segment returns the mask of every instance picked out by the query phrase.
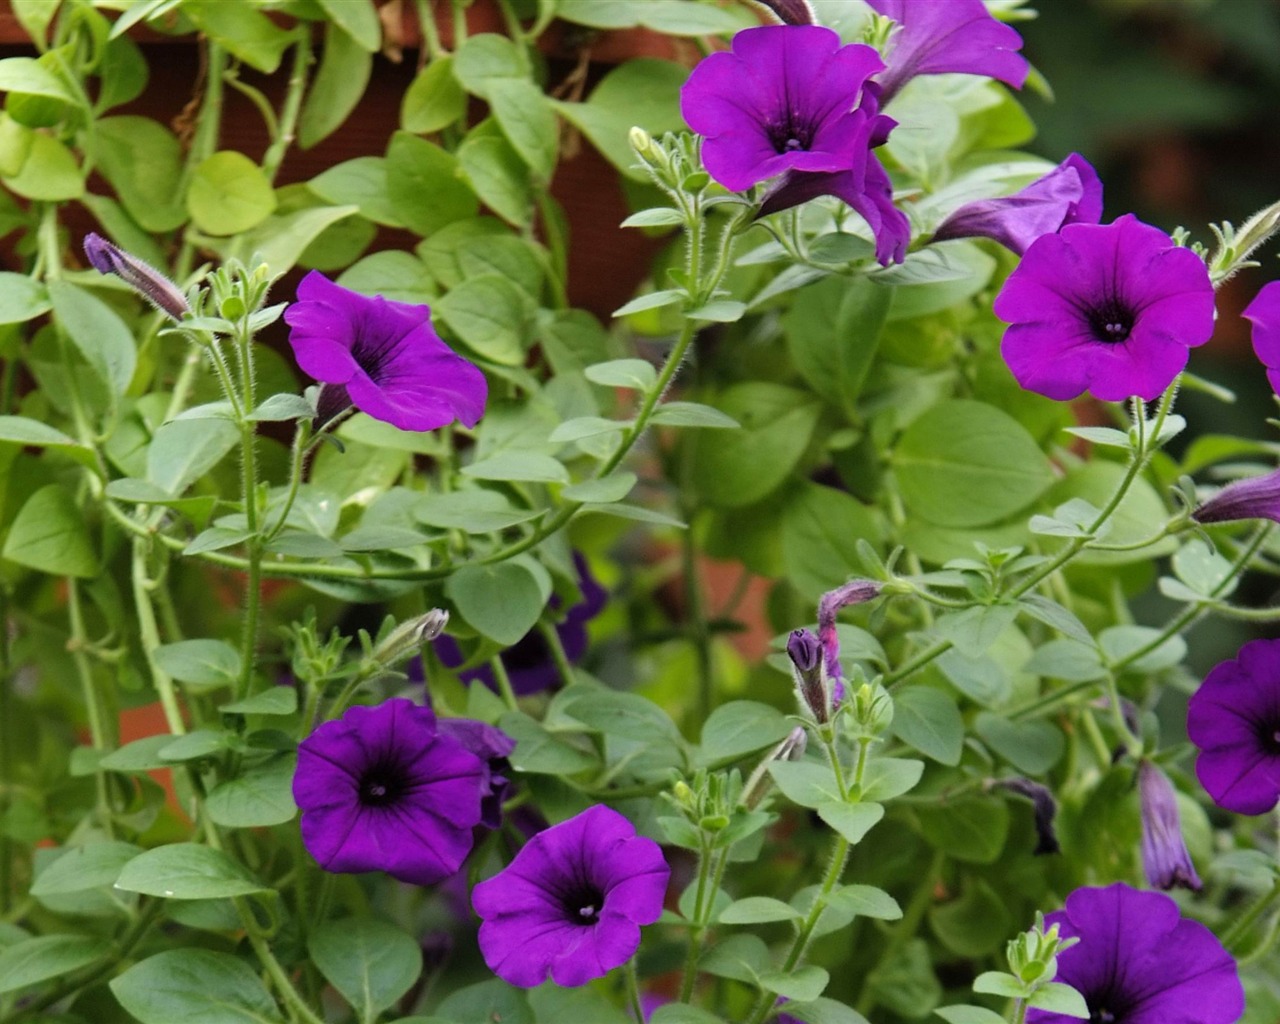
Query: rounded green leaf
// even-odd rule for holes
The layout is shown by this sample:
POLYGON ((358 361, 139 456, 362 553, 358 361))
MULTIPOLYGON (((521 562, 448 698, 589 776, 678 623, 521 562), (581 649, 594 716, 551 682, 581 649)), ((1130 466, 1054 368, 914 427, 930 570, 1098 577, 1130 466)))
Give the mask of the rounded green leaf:
POLYGON ((110 982, 111 991, 126 1011, 143 1024, 276 1024, 281 1021, 276 1004, 251 966, 244 960, 229 954, 202 949, 181 949, 163 952, 141 961, 110 982))
POLYGON ((945 692, 925 686, 916 686, 900 690, 894 696, 893 733, 901 740, 935 760, 950 766, 959 764, 964 742, 964 723, 955 700, 945 692))
POLYGON ((386 152, 386 177, 387 195, 397 215, 409 229, 420 235, 426 236, 452 222, 474 217, 479 210, 475 195, 458 173, 458 160, 453 154, 430 142, 407 132, 396 132, 386 152))
POLYGON ((360 1021, 373 1021, 381 1010, 391 1006, 413 986, 422 970, 422 950, 413 938, 389 923, 369 918, 348 918, 326 922, 313 932, 308 943, 308 950, 316 966, 324 976, 357 1011, 360 1021))
POLYGON ((453 72, 454 56, 444 55, 433 60, 419 72, 405 94, 400 110, 401 126, 404 130, 419 134, 426 134, 438 131, 460 119, 466 110, 466 94, 453 72))
POLYGON ((207 899, 233 897, 268 891, 267 887, 257 881, 240 865, 219 851, 194 843, 178 843, 158 847, 141 854, 124 866, 116 883, 117 888, 146 895, 176 899, 207 899))
POLYGON ((30 137, 30 148, 20 170, 15 175, 5 178, 5 183, 11 191, 28 199, 55 202, 78 198, 84 193, 84 173, 69 148, 60 141, 46 134, 36 133, 30 137))
POLYGON ((238 777, 219 784, 209 793, 205 806, 212 820, 219 825, 235 828, 271 826, 291 821, 298 812, 292 794, 292 783, 297 759, 292 754, 276 758, 266 764, 247 769, 238 777))
POLYGON ((99 570, 99 560, 78 504, 72 494, 59 484, 49 484, 33 493, 21 508, 10 529, 3 548, 3 556, 11 562, 52 575, 88 578, 95 576, 99 570))
POLYGON ((187 197, 187 208, 198 229, 216 236, 234 235, 254 227, 274 211, 277 203, 271 184, 260 168, 245 155, 236 151, 223 151, 214 154, 200 164, 192 178, 187 197))
POLYGON ((453 602, 463 619, 480 632, 506 646, 514 645, 536 624, 545 604, 541 587, 531 571, 518 562, 505 562, 494 565, 467 565, 451 576, 445 586, 445 594, 453 602))
POLYGON ((0 272, 0 323, 6 324, 27 322, 49 311, 51 305, 46 287, 41 283, 25 275, 9 272, 0 272))

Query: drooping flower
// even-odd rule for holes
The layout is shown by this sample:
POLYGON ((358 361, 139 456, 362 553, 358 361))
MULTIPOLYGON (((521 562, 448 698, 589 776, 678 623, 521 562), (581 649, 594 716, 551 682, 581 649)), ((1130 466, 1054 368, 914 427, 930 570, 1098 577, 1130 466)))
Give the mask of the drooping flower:
POLYGON ((882 585, 871 580, 855 579, 823 595, 818 606, 818 636, 824 652, 826 674, 833 704, 838 705, 844 700, 844 688, 839 658, 840 647, 836 625, 836 617, 840 609, 849 605, 867 602, 879 596, 882 585))
POLYGON ((885 104, 912 78, 923 74, 961 73, 991 77, 1020 90, 1029 72, 1028 62, 1017 51, 1022 47, 1022 39, 1016 30, 995 20, 982 0, 866 0, 876 12, 897 22, 899 26, 891 37, 887 55, 888 69, 878 77, 885 104))
POLYGON ((1270 473, 1229 483, 1191 513, 1191 518, 1200 524, 1205 524, 1250 519, 1268 519, 1280 523, 1280 470, 1275 470, 1270 473))
POLYGON ((1138 765, 1137 780, 1140 798, 1142 830, 1141 849, 1144 872, 1150 884, 1165 891, 1180 886, 1196 891, 1201 890, 1202 884, 1193 864, 1183 838, 1175 790, 1164 772, 1151 761, 1144 759, 1138 765))
POLYGON ((1011 791, 1029 799, 1033 805, 1034 825, 1037 835, 1037 846, 1032 850, 1034 856, 1060 853, 1060 844, 1056 835, 1055 822, 1057 810, 1057 804, 1050 790, 1044 785, 1023 777, 994 780, 991 786, 1011 791))
POLYGON ((1244 644, 1235 659, 1224 661, 1211 670, 1188 704, 1188 736, 1200 751, 1196 765, 1197 777, 1218 806, 1238 813, 1254 815, 1269 812, 1280 800, 1280 640, 1260 639, 1244 644))
POLYGON ((495 726, 471 719, 461 718, 438 719, 437 726, 441 735, 451 737, 487 765, 487 781, 481 802, 481 825, 491 829, 498 829, 502 822, 502 807, 510 782, 506 774, 510 767, 507 759, 517 746, 515 740, 495 726))
POLYGON ((1095 170, 1083 157, 1073 153, 1054 169, 1012 196, 981 200, 965 204, 949 215, 940 225, 934 235, 934 241, 973 237, 989 237, 1021 256, 1040 235, 1057 232, 1065 225, 1074 223, 1097 224, 1102 214, 1102 184, 1095 170))
POLYGON ((792 663, 795 686, 802 707, 807 707, 816 722, 822 723, 829 720, 831 709, 831 696, 824 664, 822 645, 817 636, 807 629, 798 629, 791 632, 787 640, 786 651, 792 663))
POLYGON ((622 814, 597 804, 577 816, 534 835, 504 870, 474 887, 472 905, 482 920, 478 941, 486 964, 503 980, 520 987, 538 987, 548 976, 560 986, 575 987, 602 976, 626 962, 640 945, 640 926, 653 923, 660 916, 670 871, 657 842, 637 835, 632 825, 622 814))
POLYGON ((92 232, 84 238, 84 251, 92 266, 102 274, 111 274, 121 278, 157 309, 175 320, 181 320, 184 315, 191 312, 187 299, 175 284, 153 267, 92 232))
MULTIPOLYGON (((500 655, 515 694, 523 696, 549 689, 561 682, 558 669, 542 633, 536 627, 500 655)), ((592 573, 587 559, 578 551, 573 557, 582 599, 569 607, 564 619, 554 627, 567 660, 574 665, 585 655, 588 645, 587 623, 603 610, 608 593, 592 573)), ((446 667, 455 668, 465 662, 466 656, 454 638, 442 635, 433 642, 435 653, 446 667)), ((492 671, 486 664, 460 671, 458 678, 465 683, 480 682, 492 689, 498 689, 492 671)), ((561 606, 561 598, 554 594, 549 604, 554 611, 561 606)), ((412 678, 415 669, 421 673, 421 663, 415 663, 409 671, 412 678)))
POLYGON ((1251 339, 1255 354, 1267 369, 1267 378, 1274 392, 1280 393, 1280 281, 1273 281, 1264 286, 1245 309, 1242 315, 1251 321, 1252 328, 1251 339))
POLYGON ((843 45, 836 32, 818 25, 784 24, 748 29, 735 34, 731 51, 710 54, 695 68, 681 90, 681 112, 692 129, 703 137, 702 159, 707 172, 728 190, 741 192, 767 179, 780 178, 762 205, 761 215, 786 209, 821 195, 837 196, 866 218, 877 241, 877 257, 883 263, 900 258, 910 232, 905 216, 893 206, 890 179, 870 150, 884 143, 896 122, 879 113, 878 90, 868 79, 885 66, 873 48, 862 44, 843 45))
POLYGON ((1127 214, 1109 225, 1069 224, 1056 233, 1043 235, 1028 248, 1019 267, 1010 275, 994 304, 994 313, 1008 324, 1000 352, 1021 387, 1058 400, 1072 399, 1086 391, 1100 400, 1119 401, 1135 395, 1149 401, 1159 395, 1185 367, 1191 348, 1207 342, 1213 330, 1214 293, 1205 264, 1191 250, 1177 247, 1165 233, 1127 214))
POLYGON ((319 403, 323 420, 352 405, 373 417, 408 431, 429 431, 456 420, 472 428, 483 414, 488 391, 484 374, 474 365, 452 351, 431 327, 429 307, 365 296, 337 285, 313 270, 298 285, 298 299, 283 315, 291 328, 289 340, 300 367, 323 386, 319 403))
MULTIPOLYGON (((1181 917, 1177 903, 1161 893, 1139 891, 1119 882, 1104 888, 1079 888, 1067 898, 1065 909, 1046 915, 1045 926, 1057 926, 1063 938, 1078 937, 1080 942, 1059 953, 1057 980, 1075 987, 1084 998, 1090 1012, 1089 1021, 1118 1024, 1234 1024, 1244 1012, 1244 995, 1235 961, 1207 926, 1181 917)), ((1027 1024, 1072 1024, 1077 1018, 1033 1008, 1026 1015, 1027 1024)))
POLYGON ((302 812, 301 831, 306 848, 324 870, 340 873, 382 870, 403 881, 428 886, 458 870, 472 848, 473 828, 482 821, 482 800, 490 791, 490 773, 484 762, 455 738, 441 733, 431 709, 395 698, 375 707, 351 707, 340 719, 322 724, 300 744, 293 786, 294 799, 302 812))

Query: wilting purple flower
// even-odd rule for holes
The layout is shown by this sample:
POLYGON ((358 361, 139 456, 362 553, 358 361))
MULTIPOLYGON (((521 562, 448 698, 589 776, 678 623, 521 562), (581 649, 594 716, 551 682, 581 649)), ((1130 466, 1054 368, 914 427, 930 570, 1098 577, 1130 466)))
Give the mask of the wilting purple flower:
POLYGON ((818 606, 818 636, 824 652, 826 674, 833 704, 838 705, 844 700, 844 688, 839 658, 840 647, 836 625, 836 618, 840 609, 851 604, 864 603, 878 597, 882 588, 880 583, 864 579, 855 579, 823 595, 818 606))
POLYGON ((293 786, 294 799, 302 812, 301 829, 304 845, 322 868, 335 873, 382 870, 403 881, 427 886, 456 872, 472 848, 472 829, 481 822, 482 798, 489 792, 489 772, 483 761, 455 738, 441 734, 431 709, 395 698, 375 707, 351 707, 339 720, 324 723, 300 744, 293 786))
POLYGON ((145 262, 131 255, 95 233, 90 232, 84 239, 84 251, 92 266, 103 274, 112 274, 121 278, 160 311, 177 320, 191 312, 187 299, 172 281, 145 262))
POLYGON ((996 780, 993 784, 995 788, 1007 789, 1031 800, 1033 805, 1034 825, 1037 835, 1037 844, 1033 851, 1033 855, 1055 854, 1060 852, 1060 845, 1056 835, 1055 824, 1057 806, 1053 796, 1046 786, 1023 777, 1014 777, 1007 779, 996 780))
POLYGON ((656 841, 638 835, 627 818, 603 805, 595 805, 577 816, 534 835, 502 872, 474 887, 472 904, 483 921, 479 931, 479 945, 486 964, 503 980, 520 987, 537 987, 550 976, 557 985, 576 988, 628 961, 640 944, 640 926, 653 923, 660 916, 670 870, 656 841))
MULTIPOLYGON (((1089 1021, 1128 1024, 1233 1024, 1244 1012, 1244 995, 1235 961, 1208 927, 1181 917, 1177 903, 1161 893, 1138 891, 1120 882, 1104 888, 1079 888, 1067 898, 1065 909, 1046 915, 1045 926, 1058 926, 1062 938, 1079 937, 1079 943, 1059 953, 1057 980, 1078 989, 1090 1010, 1089 1021)), ((1026 1015, 1027 1024, 1074 1024, 1077 1018, 1033 1008, 1026 1015)))
POLYGON ((1075 223, 1097 224, 1102 214, 1102 184, 1095 170, 1083 157, 1073 153, 1054 169, 1012 196, 975 201, 961 206, 945 219, 934 234, 934 241, 973 237, 988 237, 1020 255, 1041 235, 1057 232, 1065 225, 1075 223))
POLYGON ((488 770, 487 785, 481 801, 481 825, 496 830, 502 822, 502 806, 510 783, 505 773, 509 770, 508 757, 516 747, 516 741, 497 727, 475 720, 463 718, 438 719, 437 726, 440 734, 455 739, 467 750, 485 762, 488 770))
POLYGON ((1218 806, 1243 814, 1264 814, 1280 802, 1280 640, 1262 639, 1245 643, 1234 660, 1224 661, 1212 669, 1188 704, 1188 736, 1200 751, 1196 766, 1197 777, 1218 806))
POLYGON ((1191 518, 1200 524, 1205 524, 1250 519, 1268 519, 1280 523, 1280 469, 1270 473, 1230 483, 1191 513, 1191 518))
POLYGON ((1274 392, 1280 393, 1280 281, 1273 281, 1264 286, 1245 309, 1242 315, 1251 321, 1252 328, 1251 339, 1255 354, 1267 369, 1267 378, 1274 392))
POLYGON ((1179 886, 1198 892, 1202 886, 1183 839, 1175 790, 1164 772, 1152 762, 1144 759, 1139 763, 1137 777, 1140 798, 1142 829, 1141 849, 1144 871, 1150 885, 1166 890, 1179 886))
POLYGON ((429 307, 364 296, 333 283, 317 271, 310 272, 298 286, 298 299, 283 315, 291 328, 289 339, 300 368, 323 385, 320 402, 322 420, 353 405, 369 415, 404 430, 429 431, 456 420, 472 428, 483 414, 488 390, 483 372, 453 351, 433 332, 429 307))
MULTIPOLYGON (((523 696, 552 688, 560 681, 559 672, 542 633, 536 627, 500 655, 515 694, 523 696)), ((581 553, 574 552, 573 558, 582 599, 570 607, 563 620, 554 626, 568 662, 575 664, 585 655, 588 645, 587 623, 603 610, 609 593, 591 573, 589 563, 581 553)), ((466 657, 455 639, 441 635, 433 644, 436 654, 447 668, 455 668, 465 662, 466 657)), ((461 671, 458 676, 463 683, 480 682, 496 691, 497 686, 491 669, 485 664, 461 671)), ((560 608, 561 598, 554 594, 549 604, 553 610, 560 608)), ((410 675, 421 671, 420 661, 410 666, 410 675)))
POLYGON ((782 23, 792 25, 813 25, 818 22, 807 0, 754 0, 758 5, 767 9, 782 23))
POLYGON ((1186 366, 1190 348, 1205 343, 1213 332, 1214 292, 1204 262, 1189 249, 1176 247, 1167 234, 1128 215, 1108 225, 1069 224, 1058 233, 1043 235, 1028 248, 1020 265, 1009 277, 994 304, 994 313, 1008 324, 1000 351, 1021 387, 1058 400, 1072 399, 1086 391, 1101 400, 1118 401, 1135 395, 1147 400, 1156 398, 1186 366))
POLYGON ((824 669, 822 644, 816 635, 806 629, 798 629, 791 632, 787 640, 786 651, 792 663, 796 690, 802 706, 807 708, 818 722, 829 721, 831 709, 831 698, 824 669))
POLYGON ((963 73, 994 78, 1016 88, 1021 88, 1029 72, 1028 62, 1017 51, 1022 47, 1022 39, 1016 30, 995 20, 981 0, 866 0, 874 10, 900 24, 890 41, 887 57, 889 67, 878 79, 886 103, 910 79, 922 74, 963 73))
POLYGON ((909 235, 908 221, 893 205, 890 179, 870 150, 884 143, 896 122, 879 113, 878 88, 867 79, 885 66, 874 49, 862 44, 842 45, 838 34, 824 27, 806 24, 784 24, 748 29, 735 34, 732 51, 714 53, 698 64, 681 90, 681 110, 688 125, 703 137, 702 160, 711 176, 731 191, 743 191, 760 182, 782 176, 765 199, 760 215, 783 210, 823 195, 837 196, 867 219, 877 241, 877 258, 883 263, 902 258, 909 235))

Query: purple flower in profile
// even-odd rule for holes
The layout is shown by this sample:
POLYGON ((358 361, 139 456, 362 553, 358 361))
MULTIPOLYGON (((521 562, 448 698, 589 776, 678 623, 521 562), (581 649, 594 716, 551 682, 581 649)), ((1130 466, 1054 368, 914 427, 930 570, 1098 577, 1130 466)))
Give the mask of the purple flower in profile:
POLYGON ((1075 223, 1097 224, 1102 214, 1102 184, 1095 170, 1083 157, 1073 153, 1054 169, 1012 196, 975 201, 961 206, 945 219, 934 234, 934 241, 987 236, 1020 256, 1041 235, 1057 232, 1065 225, 1075 223))
POLYGON ((1142 830, 1141 849, 1144 871, 1150 884, 1165 891, 1179 886, 1198 892, 1203 886, 1193 864, 1183 838, 1175 790, 1164 772, 1152 762, 1144 759, 1138 764, 1137 779, 1140 798, 1142 830))
POLYGON ((640 926, 653 923, 661 914, 670 870, 656 841, 638 835, 627 818, 603 805, 595 805, 577 816, 534 835, 504 870, 473 888, 472 905, 483 921, 479 930, 479 945, 486 964, 503 980, 518 987, 537 987, 549 976, 559 986, 576 987, 603 976, 632 957, 640 943, 640 926))
POLYGON ((1199 523, 1204 524, 1251 519, 1268 519, 1280 523, 1280 470, 1275 470, 1270 473, 1229 483, 1191 513, 1191 518, 1199 523))
POLYGON ((1073 399, 1086 391, 1100 400, 1119 401, 1135 395, 1147 400, 1157 398, 1185 367, 1190 348, 1205 343, 1213 332, 1214 293, 1205 264, 1192 250, 1176 247, 1167 234, 1128 215, 1108 225, 1068 224, 1057 233, 1043 235, 1028 248, 1020 265, 1009 277, 993 305, 996 315, 1008 324, 1000 351, 1017 381, 1025 389, 1059 400, 1073 399))
POLYGON ((457 420, 472 428, 484 413, 488 385, 480 369, 455 353, 433 332, 429 307, 364 296, 333 283, 317 271, 311 271, 298 286, 298 299, 283 315, 291 329, 289 339, 300 368, 322 384, 319 415, 323 422, 352 405, 373 417, 405 430, 428 431, 457 420))
POLYGON ((304 845, 323 869, 337 873, 381 870, 403 881, 426 886, 448 877, 460 867, 472 848, 474 827, 482 821, 482 800, 489 790, 489 771, 484 762, 455 738, 441 733, 431 709, 397 698, 374 707, 352 707, 338 720, 324 723, 300 744, 292 794, 302 812, 301 829, 304 845))
POLYGON ((911 79, 922 74, 961 73, 991 77, 1020 90, 1029 72, 1028 62, 1017 51, 1022 47, 1022 39, 1016 30, 995 20, 982 0, 866 0, 874 10, 899 24, 891 39, 887 55, 888 69, 878 78, 885 104, 911 79))
POLYGON ((92 266, 101 273, 118 276, 159 310, 175 320, 180 320, 191 311, 186 298, 173 282, 150 265, 116 246, 95 233, 90 232, 84 239, 84 251, 92 266))
POLYGON ((1014 777, 993 781, 993 787, 1009 790, 1032 801, 1034 827, 1037 834, 1037 845, 1032 851, 1035 856, 1059 853, 1061 848, 1056 833, 1055 824, 1057 805, 1053 795, 1047 787, 1024 777, 1014 777))
POLYGON ((840 704, 845 696, 839 657, 840 647, 836 625, 836 617, 840 609, 851 604, 864 603, 878 597, 882 588, 880 583, 864 579, 855 579, 823 595, 818 606, 818 636, 824 652, 826 674, 834 705, 840 704))
MULTIPOLYGON (((574 665, 585 655, 588 645, 587 623, 603 610, 608 593, 591 572, 589 564, 581 553, 575 551, 573 558, 582 599, 569 607, 564 619, 554 627, 568 661, 574 665)), ((500 655, 515 693, 522 696, 550 689, 560 682, 559 672, 543 635, 535 628, 500 655)), ((436 654, 447 668, 463 665, 467 658, 455 639, 443 634, 432 643, 436 654)), ((458 677, 464 683, 480 682, 496 691, 497 686, 491 669, 485 664, 459 672, 458 677)), ((555 594, 549 603, 552 610, 560 608, 561 598, 555 594)), ((415 662, 411 669, 411 677, 414 668, 421 672, 421 662, 415 662)))
POLYGON ((440 734, 455 739, 467 750, 485 762, 488 770, 487 785, 481 801, 481 825, 491 829, 499 829, 502 819, 502 807, 510 782, 505 773, 510 769, 507 759, 517 746, 515 740, 496 727, 479 721, 463 718, 438 719, 437 726, 440 734))
POLYGON ((1280 800, 1280 640, 1260 639, 1244 644, 1235 659, 1222 662, 1212 669, 1189 702, 1187 726, 1189 737, 1200 751, 1195 771, 1201 783, 1217 805, 1237 813, 1255 815, 1269 812, 1280 800))
MULTIPOLYGON (((1119 882, 1105 888, 1079 888, 1068 897, 1064 909, 1045 916, 1046 927, 1057 926, 1062 938, 1078 937, 1079 943, 1059 953, 1057 980, 1077 988, 1090 1010, 1089 1021, 1128 1024, 1234 1024, 1244 1012, 1244 994, 1235 961, 1208 927, 1181 917, 1177 903, 1161 893, 1139 891, 1119 882)), ((1026 1015, 1027 1024, 1075 1024, 1077 1017, 1031 1008, 1026 1015)))
POLYGON ((801 706, 807 708, 818 723, 829 721, 832 703, 823 662, 823 652, 821 643, 817 636, 807 629, 798 629, 791 632, 785 648, 793 666, 793 676, 801 706))
POLYGON ((896 122, 879 113, 878 90, 868 79, 885 66, 874 49, 862 44, 842 45, 839 36, 829 28, 806 24, 783 24, 748 29, 735 34, 731 51, 713 53, 698 64, 681 90, 681 111, 692 130, 703 136, 702 159, 707 172, 728 190, 741 192, 767 179, 781 178, 765 199, 760 215, 781 211, 821 195, 837 196, 866 218, 877 241, 877 257, 882 263, 901 258, 910 231, 905 217, 892 206, 892 187, 884 170, 870 150, 884 143, 896 122))
POLYGON ((1273 281, 1264 286, 1241 314, 1252 323, 1251 341, 1256 355, 1267 369, 1267 378, 1274 392, 1280 393, 1280 281, 1273 281))

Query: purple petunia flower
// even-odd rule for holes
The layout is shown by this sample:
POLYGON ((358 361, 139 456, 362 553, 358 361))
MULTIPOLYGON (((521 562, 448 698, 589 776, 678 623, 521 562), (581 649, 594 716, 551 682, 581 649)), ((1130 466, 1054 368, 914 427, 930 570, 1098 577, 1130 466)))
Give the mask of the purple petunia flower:
POLYGON ((727 189, 741 192, 765 180, 782 177, 766 198, 760 215, 786 209, 821 195, 837 196, 867 219, 877 240, 877 257, 882 263, 901 258, 910 231, 906 218, 892 206, 892 187, 884 170, 870 150, 884 143, 896 122, 879 113, 878 90, 868 78, 885 67, 874 48, 860 44, 843 45, 835 31, 817 25, 785 24, 748 29, 735 34, 731 51, 711 54, 696 66, 681 91, 681 111, 690 128, 704 137, 702 159, 707 172, 727 189))
POLYGON ((1280 800, 1280 640, 1260 639, 1244 644, 1235 659, 1224 661, 1211 670, 1188 704, 1188 736, 1200 751, 1196 766, 1197 777, 1217 805, 1237 813, 1255 815, 1270 811, 1280 800))
POLYGON ((855 579, 823 595, 820 600, 818 610, 818 636, 824 652, 826 674, 834 705, 838 705, 844 700, 844 686, 839 658, 840 647, 836 625, 836 618, 840 609, 852 604, 864 603, 878 597, 882 588, 881 584, 871 580, 855 579))
POLYGON ((466 718, 447 718, 436 721, 439 734, 452 738, 485 763, 488 770, 487 785, 481 801, 481 825, 490 829, 499 829, 502 819, 502 807, 510 782, 505 773, 509 770, 508 757, 516 747, 516 741, 494 725, 466 718))
MULTIPOLYGON (((573 558, 582 599, 569 608, 563 620, 554 626, 568 662, 575 664, 586 654, 588 643, 587 623, 603 610, 609 593, 592 573, 585 557, 575 550, 573 558)), ((522 696, 550 689, 561 682, 559 672, 541 632, 535 628, 500 655, 515 693, 522 696)), ((456 640, 443 634, 433 642, 435 653, 446 667, 455 668, 467 660, 456 640)), ((479 682, 496 691, 497 685, 489 665, 480 665, 458 673, 458 678, 465 683, 479 682)), ((411 678, 421 679, 421 662, 415 661, 410 667, 411 678)), ((552 595, 550 607, 557 610, 562 602, 559 595, 552 595)))
POLYGON ((1016 30, 995 20, 981 0, 866 0, 874 10, 900 24, 890 41, 887 57, 888 69, 878 78, 885 104, 911 79, 922 74, 963 73, 993 78, 1020 89, 1029 74, 1029 64, 1017 51, 1022 47, 1022 39, 1016 30))
POLYGON ((974 237, 988 237, 1021 256, 1040 235, 1057 232, 1065 225, 1075 223, 1097 224, 1102 214, 1102 184, 1095 170, 1083 157, 1073 153, 1054 169, 1012 196, 975 201, 961 206, 945 219, 934 234, 934 241, 974 237))
POLYGON ((1175 790, 1164 772, 1152 762, 1144 759, 1138 764, 1137 779, 1140 798, 1142 830, 1141 849, 1144 871, 1150 885, 1166 890, 1179 886, 1198 892, 1203 887, 1184 842, 1175 790))
POLYGON ((1255 354, 1267 369, 1267 378, 1274 392, 1280 393, 1280 281, 1273 281, 1264 286, 1241 314, 1252 323, 1251 339, 1255 354))
MULTIPOLYGON (((1181 917, 1177 903, 1161 893, 1143 892, 1119 882, 1105 888, 1079 888, 1067 898, 1065 909, 1046 915, 1045 926, 1057 926, 1063 938, 1078 937, 1080 942, 1059 954, 1057 980, 1073 986, 1083 995, 1093 1021, 1126 1024, 1233 1024, 1243 1014, 1245 1003, 1236 963, 1212 932, 1202 924, 1181 917)), ((1077 1018, 1033 1008, 1026 1015, 1027 1024, 1074 1024, 1077 1018)))
POLYGON ((147 263, 128 253, 92 231, 83 240, 84 251, 92 266, 101 273, 118 276, 133 288, 157 309, 175 320, 180 320, 191 311, 186 298, 173 282, 147 263))
POLYGON ((302 812, 301 831, 306 848, 323 869, 337 873, 381 870, 403 881, 426 886, 449 876, 459 868, 472 848, 473 828, 482 821, 482 800, 490 788, 490 773, 484 762, 455 738, 441 733, 431 709, 395 698, 375 707, 351 707, 339 720, 324 723, 300 744, 293 786, 294 799, 302 812))
POLYGON ((1108 225, 1069 224, 1056 234, 1043 235, 1029 247, 1019 267, 1010 275, 993 305, 996 315, 1008 324, 1000 351, 1017 381, 1025 389, 1059 400, 1073 399, 1086 391, 1100 400, 1119 401, 1135 395, 1147 400, 1156 398, 1185 368, 1190 348, 1205 343, 1213 332, 1214 293, 1205 264, 1193 251, 1175 246, 1167 234, 1128 215, 1108 225))
POLYGON ((311 271, 298 286, 298 299, 283 315, 291 328, 289 340, 301 369, 321 383, 320 417, 323 422, 352 405, 373 417, 405 430, 428 431, 457 420, 472 428, 483 415, 488 387, 482 370, 455 353, 437 336, 431 325, 429 307, 364 296, 333 283, 317 271, 311 271))
POLYGON ((1268 519, 1280 523, 1280 470, 1275 470, 1270 473, 1229 483, 1191 513, 1191 518, 1198 523, 1205 524, 1250 519, 1268 519))
POLYGON ((486 963, 502 980, 520 987, 537 987, 550 976, 557 985, 575 988, 603 975, 630 959, 640 944, 640 926, 653 923, 661 914, 670 870, 656 841, 638 835, 627 818, 603 805, 595 805, 577 816, 534 835, 504 870, 473 888, 472 905, 483 921, 479 930, 479 945, 486 963))

